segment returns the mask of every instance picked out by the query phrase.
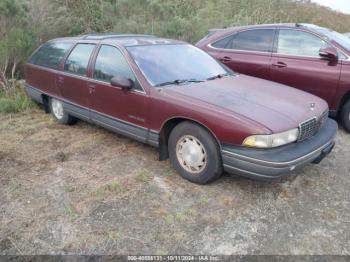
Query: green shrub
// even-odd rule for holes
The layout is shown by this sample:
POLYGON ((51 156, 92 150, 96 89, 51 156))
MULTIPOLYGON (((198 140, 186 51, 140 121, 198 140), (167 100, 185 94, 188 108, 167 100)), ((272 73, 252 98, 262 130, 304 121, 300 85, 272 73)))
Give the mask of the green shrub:
POLYGON ((16 112, 16 108, 15 105, 14 100, 11 99, 6 97, 2 97, 1 99, 0 97, 0 112, 3 113, 7 113, 16 112))
POLYGON ((0 91, 0 113, 16 113, 25 111, 36 107, 36 105, 32 100, 26 93, 23 86, 20 87, 12 88, 9 90, 5 92, 6 91, 0 91))

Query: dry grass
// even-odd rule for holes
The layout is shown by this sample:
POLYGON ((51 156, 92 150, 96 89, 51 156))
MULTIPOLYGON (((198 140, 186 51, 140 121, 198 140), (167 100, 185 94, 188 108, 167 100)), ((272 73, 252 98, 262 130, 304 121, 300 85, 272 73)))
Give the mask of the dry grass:
POLYGON ((176 174, 168 161, 162 162, 157 161, 157 150, 100 128, 81 122, 71 127, 58 125, 51 117, 38 110, 18 114, 0 114, 0 254, 60 254, 64 253, 97 254, 162 254, 166 253, 181 254, 197 253, 234 254, 254 253, 277 254, 350 254, 348 229, 350 217, 348 189, 350 185, 348 160, 350 156, 350 142, 346 133, 340 132, 334 153, 317 166, 309 166, 299 172, 299 176, 273 183, 263 183, 226 175, 218 181, 208 186, 193 185, 176 174))
POLYGON ((114 195, 125 191, 126 190, 123 186, 119 181, 113 181, 109 183, 102 186, 91 192, 91 196, 96 198, 99 199, 103 199, 107 197, 112 194, 114 195))
POLYGON ((147 184, 148 183, 152 180, 152 177, 147 170, 143 169, 142 170, 138 170, 135 175, 135 179, 139 181, 147 184))

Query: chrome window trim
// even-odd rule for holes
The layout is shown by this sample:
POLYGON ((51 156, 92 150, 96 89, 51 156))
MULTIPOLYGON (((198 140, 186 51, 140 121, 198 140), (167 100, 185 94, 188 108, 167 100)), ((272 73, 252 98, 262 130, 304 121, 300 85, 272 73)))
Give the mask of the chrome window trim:
POLYGON ((238 49, 230 49, 218 48, 214 47, 210 44, 208 44, 208 48, 209 47, 216 50, 228 52, 235 52, 250 53, 259 54, 270 55, 274 52, 255 51, 244 50, 238 49))
MULTIPOLYGON (((298 58, 313 59, 322 60, 322 57, 311 56, 295 55, 288 54, 278 53, 272 53, 276 55, 282 55, 280 56, 287 57, 292 59, 294 58, 298 58)), ((344 60, 339 58, 338 60, 341 61, 350 61, 350 59, 348 58, 344 60)), ((324 60, 322 61, 326 61, 328 60, 324 60)))
POLYGON ((213 42, 209 43, 207 46, 213 49, 218 50, 232 52, 241 52, 252 53, 269 54, 274 53, 271 51, 256 51, 237 49, 230 49, 213 47, 212 44, 219 41, 223 40, 225 38, 230 37, 237 34, 248 31, 257 30, 276 30, 276 28, 274 27, 267 27, 265 28, 251 28, 245 29, 241 31, 237 31, 223 37, 218 39, 213 42))
POLYGON ((78 78, 84 80, 88 80, 91 79, 86 76, 79 75, 72 73, 71 73, 67 71, 60 71, 60 74, 71 77, 78 78))
POLYGON ((53 73, 57 73, 57 71, 58 71, 62 72, 60 70, 54 69, 47 67, 39 65, 34 64, 29 62, 27 62, 27 64, 33 67, 35 67, 39 69, 41 69, 45 71, 48 71, 53 73))

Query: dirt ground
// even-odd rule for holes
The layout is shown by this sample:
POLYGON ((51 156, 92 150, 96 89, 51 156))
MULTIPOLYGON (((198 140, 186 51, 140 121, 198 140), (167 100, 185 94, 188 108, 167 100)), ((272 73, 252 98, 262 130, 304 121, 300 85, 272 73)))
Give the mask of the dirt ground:
POLYGON ((176 174, 168 161, 158 162, 156 149, 83 122, 71 127, 59 125, 48 115, 39 110, 33 112, 9 115, 0 115, 0 254, 241 254, 350 254, 350 135, 340 130, 337 137, 337 144, 332 154, 318 165, 309 165, 287 179, 272 183, 254 181, 234 176, 225 175, 215 183, 205 186, 196 185, 186 181, 176 174))

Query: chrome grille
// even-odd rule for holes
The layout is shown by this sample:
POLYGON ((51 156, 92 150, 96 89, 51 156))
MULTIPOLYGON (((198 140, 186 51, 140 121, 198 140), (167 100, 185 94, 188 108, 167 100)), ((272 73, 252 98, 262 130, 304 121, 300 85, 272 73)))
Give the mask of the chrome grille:
POLYGON ((299 127, 299 133, 298 142, 303 141, 311 137, 318 131, 318 127, 317 118, 315 117, 300 124, 299 127))
POLYGON ((299 133, 298 142, 303 141, 315 135, 319 130, 326 122, 328 118, 329 111, 327 109, 326 112, 325 110, 319 118, 317 118, 315 117, 304 122, 299 125, 299 133))
POLYGON ((328 118, 329 114, 329 110, 325 110, 327 111, 324 111, 322 115, 320 117, 318 121, 318 125, 319 125, 318 129, 320 129, 326 122, 328 118))

